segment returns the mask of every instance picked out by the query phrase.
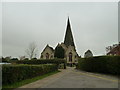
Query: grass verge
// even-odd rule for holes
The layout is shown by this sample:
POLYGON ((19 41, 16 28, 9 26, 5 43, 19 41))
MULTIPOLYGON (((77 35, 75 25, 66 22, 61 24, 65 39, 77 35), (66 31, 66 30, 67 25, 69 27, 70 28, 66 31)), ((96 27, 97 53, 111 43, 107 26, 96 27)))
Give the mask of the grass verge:
POLYGON ((38 76, 31 79, 22 80, 22 81, 11 84, 7 85, 3 85, 2 88, 2 90, 7 90, 9 87, 9 90, 15 88, 17 88, 26 84, 28 84, 36 81, 44 78, 57 73, 61 71, 54 71, 56 72, 52 72, 42 75, 43 76, 38 76))

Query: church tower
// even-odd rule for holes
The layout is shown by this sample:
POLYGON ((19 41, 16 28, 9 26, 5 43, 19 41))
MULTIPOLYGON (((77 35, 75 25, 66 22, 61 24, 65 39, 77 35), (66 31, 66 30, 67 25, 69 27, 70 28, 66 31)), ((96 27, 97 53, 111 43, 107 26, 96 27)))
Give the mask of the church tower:
POLYGON ((70 45, 75 47, 75 46, 72 33, 70 23, 69 16, 68 18, 67 25, 65 37, 64 42, 65 45, 68 46, 70 45))

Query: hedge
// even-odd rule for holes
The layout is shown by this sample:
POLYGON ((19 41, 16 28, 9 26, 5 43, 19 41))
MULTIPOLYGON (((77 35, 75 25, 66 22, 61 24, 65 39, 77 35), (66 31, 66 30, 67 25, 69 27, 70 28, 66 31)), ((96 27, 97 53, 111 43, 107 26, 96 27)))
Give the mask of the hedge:
POLYGON ((79 59, 78 62, 77 69, 85 70, 86 71, 91 72, 106 73, 115 74, 115 75, 119 74, 120 76, 120 56, 97 56, 97 57, 83 58, 79 59))
POLYGON ((43 75, 50 72, 57 71, 58 70, 58 66, 53 64, 54 65, 50 64, 52 65, 48 64, 50 65, 3 65, 2 68, 2 84, 5 85, 10 84, 23 80, 32 78, 38 76, 43 75))
POLYGON ((65 60, 57 59, 49 59, 45 60, 47 59, 41 59, 43 60, 39 59, 37 60, 24 60, 18 61, 15 63, 20 64, 55 64, 59 65, 60 64, 64 64, 64 69, 66 69, 66 61, 65 60))
POLYGON ((52 64, 50 63, 54 64, 58 64, 65 63, 65 60, 60 60, 56 59, 58 60, 54 59, 37 59, 35 60, 24 60, 18 61, 15 63, 20 64, 52 64))

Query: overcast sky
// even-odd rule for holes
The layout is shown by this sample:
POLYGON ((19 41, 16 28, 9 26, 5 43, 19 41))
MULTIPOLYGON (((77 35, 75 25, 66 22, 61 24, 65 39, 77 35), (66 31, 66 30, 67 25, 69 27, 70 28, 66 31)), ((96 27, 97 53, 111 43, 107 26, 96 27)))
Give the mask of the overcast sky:
POLYGON ((74 2, 52 3, 54 2, 49 3, 45 3, 39 2, 40 3, 26 2, 28 3, 22 2, 16 3, 11 3, 8 2, 3 4, 2 10, 3 9, 2 15, 3 13, 2 32, 2 45, 3 53, 2 51, 3 56, 8 56, 17 57, 25 55, 25 51, 30 43, 35 41, 38 47, 38 57, 40 57, 40 54, 47 44, 48 44, 54 48, 59 43, 64 41, 64 38, 66 29, 68 14, 70 18, 71 27, 77 51, 79 55, 84 56, 85 51, 89 49, 93 52, 94 55, 102 55, 106 54, 105 47, 118 43, 118 3, 116 2, 106 2, 101 3, 97 2, 98 3, 92 2, 84 2, 86 3, 81 2, 77 3, 78 2, 72 3, 74 2))

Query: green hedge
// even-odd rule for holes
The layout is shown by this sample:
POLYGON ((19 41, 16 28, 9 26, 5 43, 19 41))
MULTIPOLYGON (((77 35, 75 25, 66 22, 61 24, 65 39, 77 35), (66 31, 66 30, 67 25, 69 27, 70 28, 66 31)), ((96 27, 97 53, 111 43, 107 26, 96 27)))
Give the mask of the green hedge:
POLYGON ((77 69, 79 69, 91 72, 107 73, 114 74, 120 74, 120 56, 97 56, 97 57, 83 58, 79 59, 77 67, 77 69))
POLYGON ((47 59, 49 60, 44 59, 46 60, 42 59, 43 60, 39 59, 37 60, 24 60, 18 61, 15 63, 20 64, 55 64, 59 65, 60 64, 64 64, 64 69, 66 69, 66 61, 65 60, 57 59, 47 59))
POLYGON ((37 59, 35 60, 24 60, 18 61, 15 63, 20 64, 58 64, 65 63, 65 60, 60 60, 56 59, 58 60, 54 59, 46 59, 48 60, 44 59, 46 60, 42 59, 37 59))
POLYGON ((43 75, 50 72, 57 71, 58 70, 58 66, 53 64, 54 65, 50 64, 52 65, 3 65, 2 68, 2 83, 3 85, 12 84, 12 83, 27 79, 28 79, 38 76, 43 75))

